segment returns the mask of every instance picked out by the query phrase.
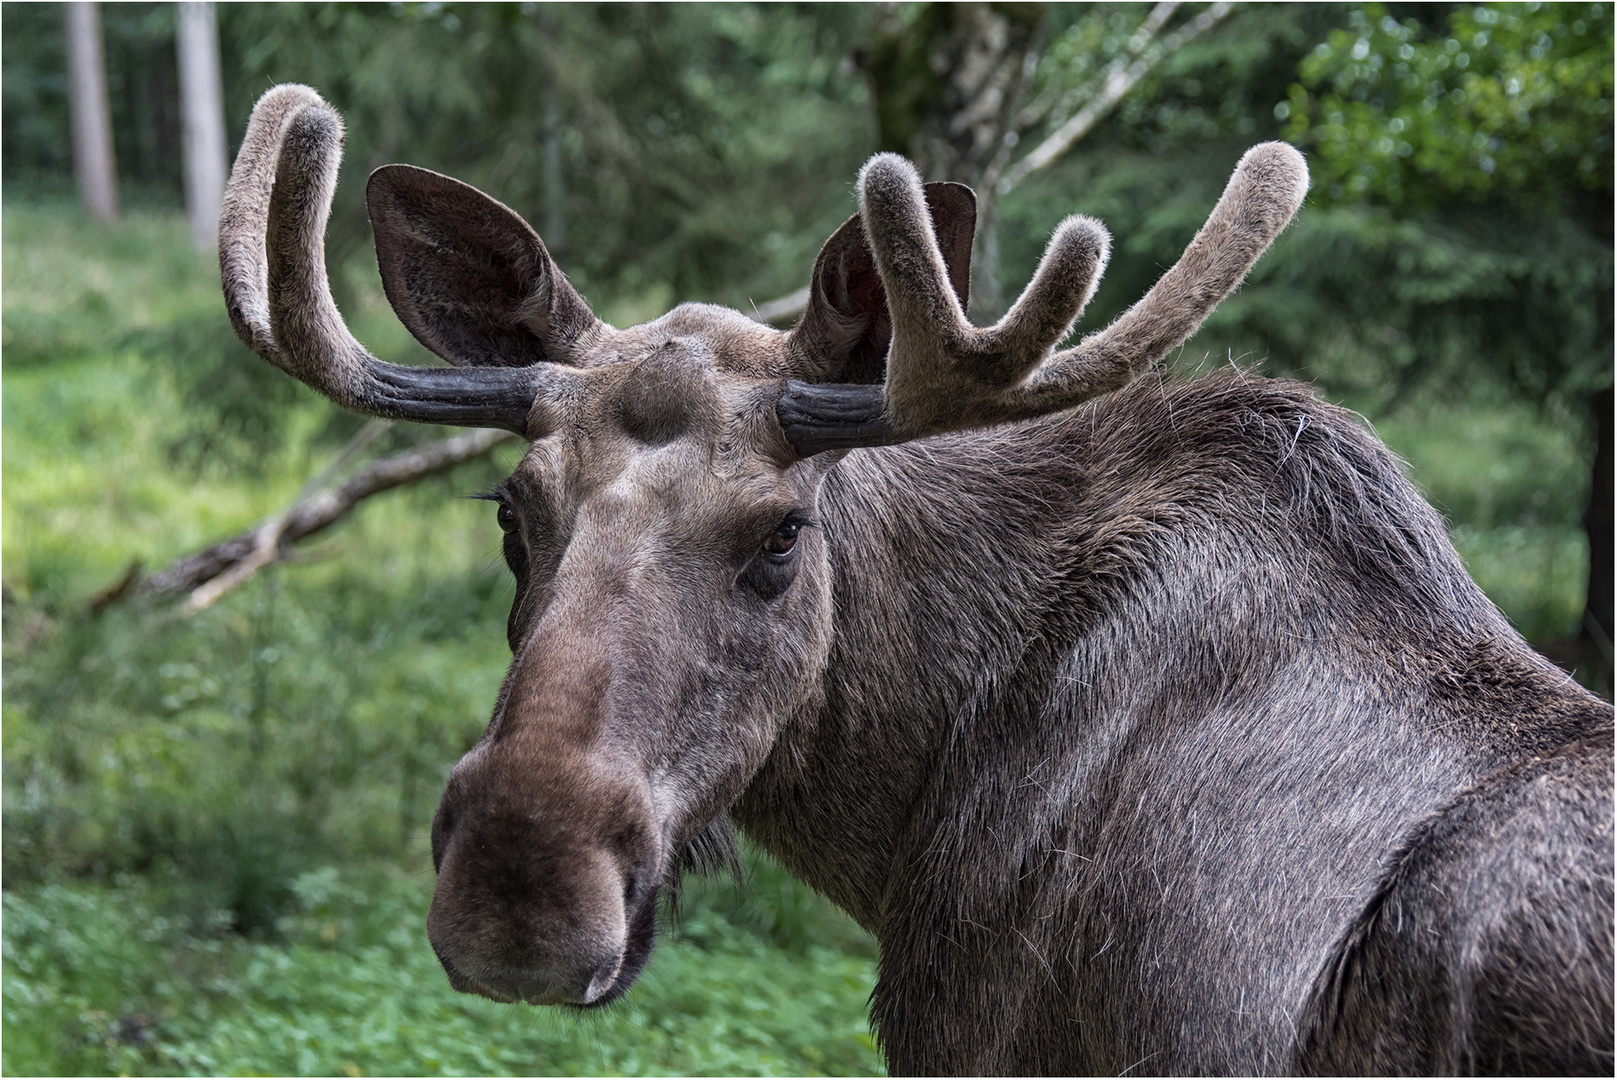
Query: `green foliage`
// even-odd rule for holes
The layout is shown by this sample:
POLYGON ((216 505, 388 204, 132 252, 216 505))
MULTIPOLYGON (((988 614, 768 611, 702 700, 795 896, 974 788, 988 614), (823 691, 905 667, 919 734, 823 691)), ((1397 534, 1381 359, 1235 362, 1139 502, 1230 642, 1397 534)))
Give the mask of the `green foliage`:
MULTIPOLYGON (((1112 143, 1171 155, 1188 144, 1234 137, 1243 147, 1261 139, 1278 137, 1279 124, 1271 115, 1275 94, 1296 78, 1297 60, 1333 23, 1335 4, 1279 5, 1240 5, 1218 26, 1162 60, 1080 147, 1112 143)), ((1092 87, 1109 62, 1126 53, 1130 37, 1152 8, 1151 4, 1060 5, 1052 9, 1051 42, 1038 68, 1040 96, 1092 87)), ((1185 5, 1169 24, 1174 26, 1192 18, 1198 5, 1185 5)))
POLYGON ((61 7, 56 4, 11 4, 0 8, 0 103, 4 118, 0 132, 0 168, 9 187, 20 181, 55 179, 58 186, 66 186, 71 180, 70 141, 62 136, 68 131, 68 87, 61 7))
POLYGON ((74 206, 65 200, 6 206, 4 258, 5 303, 0 338, 7 374, 75 361, 83 357, 121 348, 138 336, 163 334, 176 322, 213 314, 219 303, 217 282, 200 270, 203 260, 187 247, 172 244, 172 214, 136 211, 116 228, 97 233, 86 229, 74 206))
POLYGON ((176 919, 140 879, 124 879, 111 887, 52 884, 5 895, 4 1072, 19 1074, 279 1075, 874 1075, 882 1070, 861 1013, 874 973, 872 960, 813 946, 787 950, 730 923, 716 909, 695 911, 664 941, 631 997, 602 1013, 577 1014, 501 1005, 451 991, 421 931, 430 888, 381 870, 345 875, 326 865, 292 879, 293 905, 279 921, 280 940, 273 944, 219 934, 223 913, 176 919))
POLYGON ((304 5, 221 6, 231 133, 241 132, 253 100, 271 82, 298 81, 317 87, 345 116, 349 140, 330 242, 339 264, 365 247, 364 178, 377 164, 402 159, 457 176, 489 192, 529 218, 548 238, 562 267, 608 319, 625 325, 653 317, 680 300, 763 301, 799 286, 820 241, 847 215, 846 186, 870 142, 863 84, 841 62, 864 19, 858 7, 760 9, 754 5, 304 5), (545 154, 555 152, 560 168, 547 173, 545 154))
POLYGON ((1586 411, 1590 395, 1611 385, 1613 21, 1609 4, 1500 4, 1458 7, 1449 16, 1445 33, 1430 32, 1414 19, 1396 20, 1374 4, 1348 11, 1348 27, 1334 31, 1301 62, 1300 78, 1275 113, 1290 116, 1286 135, 1313 150, 1316 202, 1353 207, 1324 221, 1336 236, 1329 255, 1295 271, 1299 286, 1332 304, 1345 321, 1391 341, 1388 384, 1400 395, 1419 380, 1472 382, 1480 360, 1503 385, 1533 401, 1575 402, 1574 413, 1586 411))
MULTIPOLYGON (((821 241, 850 213, 846 188, 873 138, 863 81, 845 60, 862 34, 868 13, 857 5, 374 4, 227 4, 218 7, 228 135, 234 148, 256 96, 278 81, 312 84, 343 113, 347 124, 345 159, 328 242, 334 267, 370 258, 364 180, 376 166, 401 159, 460 177, 507 203, 541 228, 564 269, 607 318, 627 326, 688 298, 746 306, 798 288, 821 241)), ((178 205, 178 146, 171 5, 141 3, 103 6, 121 180, 178 205)), ((4 8, 5 178, 33 190, 70 185, 61 13, 57 5, 17 5, 4 8)), ((345 309, 355 299, 341 273, 334 287, 345 309)))
MULTIPOLYGON (((171 3, 138 2, 101 5, 100 12, 114 150, 124 205, 175 206, 181 199, 181 122, 179 113, 174 10, 171 3)), ((19 188, 31 194, 71 189, 67 86, 62 4, 55 3, 7 4, 0 12, 0 77, 4 88, 3 175, 11 198, 19 188)))
POLYGON ((1387 202, 1427 208, 1455 198, 1473 201, 1505 196, 1532 206, 1554 203, 1568 187, 1610 195, 1612 184, 1613 15, 1609 3, 1498 4, 1460 6, 1449 15, 1446 33, 1430 33, 1413 17, 1399 21, 1374 4, 1349 12, 1349 26, 1334 31, 1301 63, 1300 80, 1275 113, 1290 117, 1286 137, 1311 144, 1320 166, 1315 185, 1334 199, 1372 194, 1387 202))
POLYGON ((1407 217, 1385 206, 1359 204, 1312 208, 1282 238, 1243 291, 1217 311, 1208 328, 1216 335, 1234 333, 1261 340, 1276 368, 1316 378, 1360 407, 1380 412, 1422 387, 1443 397, 1508 394, 1539 405, 1556 399, 1581 427, 1589 422, 1571 403, 1610 382, 1611 312, 1599 299, 1612 288, 1612 247, 1565 217, 1509 218, 1479 207, 1452 207, 1442 213, 1407 217))
POLYGON ((1518 402, 1476 400, 1453 404, 1426 398, 1403 401, 1375 423, 1376 432, 1407 461, 1418 486, 1451 523, 1450 536, 1472 576, 1524 636, 1544 648, 1575 634, 1583 613, 1590 552, 1579 520, 1589 496, 1590 470, 1586 440, 1576 417, 1550 415, 1518 402))

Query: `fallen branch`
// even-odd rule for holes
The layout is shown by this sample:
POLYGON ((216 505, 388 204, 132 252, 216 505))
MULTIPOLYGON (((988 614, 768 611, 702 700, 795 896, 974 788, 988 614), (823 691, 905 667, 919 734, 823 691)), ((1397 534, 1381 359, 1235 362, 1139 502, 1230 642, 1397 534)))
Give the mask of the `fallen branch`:
MULTIPOLYGON (((188 593, 184 606, 187 612, 200 611, 268 565, 283 559, 291 545, 325 530, 350 513, 362 501, 374 495, 448 471, 483 456, 515 436, 502 430, 478 430, 444 439, 370 463, 336 488, 310 484, 290 508, 249 530, 174 563, 148 578, 137 591, 146 596, 161 596, 181 592, 188 593)), ((130 592, 126 585, 119 595, 130 592)))
POLYGON ((125 597, 139 583, 142 564, 139 559, 132 559, 121 577, 92 596, 89 602, 91 613, 99 613, 107 607, 125 597))

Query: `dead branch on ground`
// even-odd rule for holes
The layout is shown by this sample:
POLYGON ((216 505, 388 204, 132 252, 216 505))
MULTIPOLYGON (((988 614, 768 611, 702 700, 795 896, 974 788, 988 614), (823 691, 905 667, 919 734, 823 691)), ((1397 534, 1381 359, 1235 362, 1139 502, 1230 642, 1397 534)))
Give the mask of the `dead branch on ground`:
MULTIPOLYGON (((502 430, 479 430, 456 435, 369 463, 340 485, 330 486, 321 482, 358 449, 352 443, 322 475, 308 485, 290 507, 249 530, 175 562, 146 579, 133 591, 126 583, 117 596, 136 592, 144 596, 164 597, 185 592, 184 611, 190 614, 208 607, 230 589, 252 578, 259 570, 286 557, 291 546, 334 525, 371 496, 441 474, 483 456, 515 436, 502 430)), ((377 433, 373 430, 355 438, 367 441, 377 433)))

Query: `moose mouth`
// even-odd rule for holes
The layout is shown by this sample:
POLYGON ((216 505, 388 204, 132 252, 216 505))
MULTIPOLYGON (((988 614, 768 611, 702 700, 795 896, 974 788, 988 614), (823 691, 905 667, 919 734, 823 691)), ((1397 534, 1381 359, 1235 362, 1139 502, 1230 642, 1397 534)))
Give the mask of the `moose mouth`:
POLYGON ((579 1008, 597 1008, 611 1004, 627 993, 648 963, 656 941, 656 914, 660 890, 660 886, 651 886, 630 913, 628 930, 624 952, 616 973, 607 984, 599 989, 599 994, 590 1002, 579 1004, 579 1008))
POLYGON ((434 951, 454 991, 478 995, 503 1004, 522 1002, 534 1005, 559 1005, 583 1011, 607 1006, 623 997, 642 973, 651 956, 656 940, 656 913, 661 886, 651 886, 628 913, 628 925, 624 948, 615 967, 598 973, 580 997, 557 985, 543 973, 517 967, 499 966, 482 967, 476 975, 465 972, 434 945, 434 951))

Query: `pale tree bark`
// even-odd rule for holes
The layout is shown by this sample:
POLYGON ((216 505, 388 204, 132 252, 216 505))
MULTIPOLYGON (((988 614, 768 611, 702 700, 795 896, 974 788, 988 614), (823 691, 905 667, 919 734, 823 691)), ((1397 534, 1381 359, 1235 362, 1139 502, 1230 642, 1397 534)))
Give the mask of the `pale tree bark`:
MULTIPOLYGON (((1052 116, 1066 117, 1094 93, 1096 79, 1062 88, 1059 84, 1048 85, 1027 105, 1018 120, 1019 127, 1024 130, 1047 120, 1052 116)), ((1182 4, 1176 0, 1164 0, 1155 4, 1126 42, 1123 53, 1114 59, 1099 79, 1102 84, 1112 72, 1119 71, 1131 61, 1142 54, 1182 4)))
POLYGON ((177 55, 183 129, 184 188, 193 246, 202 251, 213 250, 217 245, 219 218, 228 165, 217 27, 213 2, 182 2, 177 4, 177 55))
POLYGON ((103 45, 98 5, 92 2, 71 2, 63 5, 68 68, 74 170, 81 201, 94 216, 107 221, 116 220, 120 214, 103 45))
MULTIPOLYGON (((996 191, 1003 196, 1029 175, 1053 163, 1099 123, 1158 63, 1225 18, 1233 8, 1232 3, 1220 2, 1214 4, 1163 39, 1158 47, 1142 46, 1133 58, 1121 57, 1109 67, 1092 96, 1057 125, 1050 135, 1024 157, 1008 167, 996 183, 996 191)), ((1150 16, 1143 27, 1146 42, 1166 20, 1165 16, 1152 27, 1150 16)), ((1159 4, 1156 10, 1171 9, 1179 5, 1159 4)))

